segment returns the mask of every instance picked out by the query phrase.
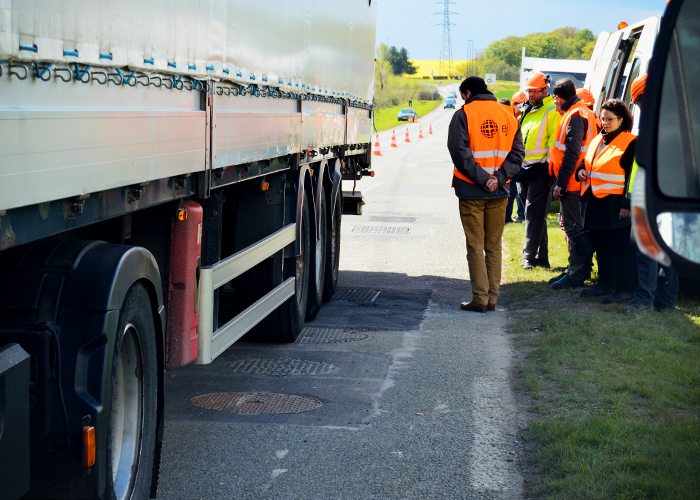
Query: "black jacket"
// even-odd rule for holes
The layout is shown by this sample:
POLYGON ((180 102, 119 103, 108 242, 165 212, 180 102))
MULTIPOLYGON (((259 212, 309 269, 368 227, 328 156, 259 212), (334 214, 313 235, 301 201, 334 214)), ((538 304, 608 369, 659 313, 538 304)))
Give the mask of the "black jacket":
MULTIPOLYGON (((493 173, 499 182, 499 188, 491 193, 487 192, 484 187, 490 176, 479 166, 475 162, 471 151, 466 116, 464 111, 461 107, 453 116, 448 131, 448 141, 447 145, 455 168, 468 178, 474 180, 474 185, 453 176, 453 184, 456 196, 460 199, 489 199, 509 197, 510 189, 506 182, 518 172, 524 158, 524 147, 520 127, 516 133, 512 148, 501 167, 493 173)), ((475 100, 490 100, 497 102, 495 97, 491 93, 472 96, 465 105, 475 100)))
MULTIPOLYGON (((592 195, 592 189, 588 188, 581 198, 581 212, 585 229, 600 230, 615 229, 631 225, 631 216, 620 220, 619 215, 621 209, 630 209, 630 201, 624 194, 618 195, 613 194, 598 198, 592 195)), ((620 163, 625 172, 625 192, 626 192, 634 159, 636 138, 630 144, 620 159, 620 163)), ((620 129, 609 134, 604 134, 604 139, 600 144, 595 156, 622 131, 620 129)), ((581 162, 577 170, 585 169, 585 163, 581 162)))
MULTIPOLYGON (((564 144, 566 148, 556 180, 556 185, 565 189, 570 178, 576 169, 580 152, 582 142, 585 136, 588 120, 583 118, 578 112, 571 117, 565 133, 564 144)), ((568 100, 561 106, 561 110, 565 113, 570 109, 572 105, 581 100, 577 95, 568 100)))

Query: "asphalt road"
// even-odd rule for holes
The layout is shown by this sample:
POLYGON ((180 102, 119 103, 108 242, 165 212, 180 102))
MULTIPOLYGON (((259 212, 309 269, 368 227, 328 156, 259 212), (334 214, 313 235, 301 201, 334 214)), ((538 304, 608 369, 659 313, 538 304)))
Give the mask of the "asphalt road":
POLYGON ((514 350, 506 330, 506 312, 502 309, 484 315, 459 311, 459 302, 470 298, 464 239, 458 214, 458 204, 450 186, 452 168, 446 147, 447 127, 454 111, 440 107, 414 124, 403 124, 395 129, 398 148, 390 148, 392 130, 378 134, 382 155, 372 159, 376 176, 357 183, 365 198, 364 215, 343 217, 340 284, 335 299, 326 304, 301 341, 287 346, 239 342, 209 366, 191 366, 167 374, 166 427, 158 495, 161 500, 188 499, 520 499, 523 494, 523 477, 519 467, 518 433, 523 424, 510 383, 514 350), (301 396, 315 409, 292 414, 244 415, 199 408, 189 402, 194 397, 211 393, 254 391, 301 396), (408 128, 411 143, 403 142, 408 128))

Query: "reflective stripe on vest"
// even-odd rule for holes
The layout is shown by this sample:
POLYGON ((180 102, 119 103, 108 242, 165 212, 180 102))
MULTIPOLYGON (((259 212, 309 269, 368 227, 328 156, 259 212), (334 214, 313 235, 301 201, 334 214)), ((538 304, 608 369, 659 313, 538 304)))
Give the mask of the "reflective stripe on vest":
POLYGON ((529 165, 546 161, 550 152, 549 145, 551 139, 550 134, 552 123, 560 119, 560 115, 556 111, 556 105, 550 95, 543 99, 541 106, 535 111, 528 113, 523 119, 521 125, 524 141, 525 157, 522 165, 526 167, 529 165))
MULTIPOLYGON (((475 162, 479 166, 489 175, 493 175, 496 169, 501 166, 512 149, 513 141, 519 127, 518 121, 508 109, 496 101, 486 100, 474 100, 463 107, 466 116, 471 152, 475 162)), ((454 176, 466 182, 474 184, 472 180, 455 168, 453 172, 454 176)))
POLYGON ((622 131, 611 143, 606 145, 596 157, 596 152, 604 138, 601 133, 594 138, 585 157, 585 167, 589 175, 587 181, 582 184, 582 195, 590 187, 594 196, 600 198, 609 195, 623 195, 625 186, 625 172, 620 163, 621 158, 629 145, 636 137, 628 131, 622 131))
MULTIPOLYGON (((586 119, 588 125, 582 140, 580 152, 576 162, 576 166, 583 162, 592 140, 595 135, 595 114, 580 100, 573 104, 569 110, 564 115, 557 128, 555 138, 554 147, 550 153, 550 161, 549 170, 551 175, 557 176, 562 165, 566 149, 565 141, 566 137, 566 131, 571 119, 575 114, 579 114, 582 118, 586 119)), ((581 189, 581 182, 576 180, 575 171, 567 182, 566 187, 568 191, 575 191, 579 192, 581 189)))

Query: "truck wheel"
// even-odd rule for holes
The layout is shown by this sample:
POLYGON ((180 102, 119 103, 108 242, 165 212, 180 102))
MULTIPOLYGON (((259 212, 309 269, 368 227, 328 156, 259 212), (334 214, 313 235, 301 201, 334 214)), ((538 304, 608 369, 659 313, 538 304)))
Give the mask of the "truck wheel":
POLYGON ((338 281, 339 269, 340 236, 341 228, 342 206, 342 196, 339 190, 332 216, 332 228, 328 233, 327 241, 325 283, 323 294, 323 301, 330 301, 337 287, 338 281))
POLYGON ((285 279, 294 276, 296 280, 295 287, 295 295, 289 298, 278 310, 278 315, 273 319, 274 323, 279 320, 273 329, 273 336, 270 340, 278 342, 294 342, 298 337, 303 329, 308 297, 311 240, 310 233, 310 219, 308 202, 304 200, 301 217, 296 223, 301 225, 300 232, 301 236, 299 256, 285 261, 285 268, 284 275, 285 279))
POLYGON ((327 229, 326 198, 323 186, 318 186, 321 191, 320 196, 320 201, 318 209, 320 214, 320 238, 312 246, 311 261, 308 298, 305 321, 312 321, 317 315, 321 308, 323 301, 326 269, 327 247, 328 233, 327 229))
POLYGON ((107 445, 107 482, 103 500, 144 500, 149 497, 152 475, 157 434, 157 389, 158 385, 156 335, 151 304, 148 292, 142 283, 134 283, 127 293, 120 311, 112 365, 111 388, 111 401, 107 445))

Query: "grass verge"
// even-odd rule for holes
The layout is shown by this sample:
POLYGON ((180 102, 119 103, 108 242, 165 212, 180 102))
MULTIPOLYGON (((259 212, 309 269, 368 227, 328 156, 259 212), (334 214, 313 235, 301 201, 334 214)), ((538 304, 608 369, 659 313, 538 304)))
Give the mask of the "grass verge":
MULTIPOLYGON (((398 127, 407 122, 397 120, 397 115, 400 110, 407 107, 407 106, 396 106, 388 108, 380 109, 375 110, 374 119, 374 124, 378 132, 390 129, 394 127, 398 127)), ((442 105, 443 101, 432 101, 413 101, 413 107, 416 111, 420 122, 421 118, 439 106, 442 105)))
MULTIPOLYGON (((555 499, 700 499, 700 320, 700 302, 695 298, 680 296, 677 311, 645 313, 629 317, 619 313, 620 306, 602 305, 599 299, 582 299, 577 291, 553 291, 546 282, 556 271, 539 269, 524 271, 519 267, 524 231, 523 224, 508 224, 504 233, 504 298, 508 306, 519 349, 526 353, 526 359, 520 367, 519 383, 531 396, 536 416, 524 436, 534 444, 528 461, 540 474, 528 484, 528 497, 555 499)), ((565 266, 567 257, 563 235, 556 215, 550 214, 548 221, 551 266, 565 266)))

